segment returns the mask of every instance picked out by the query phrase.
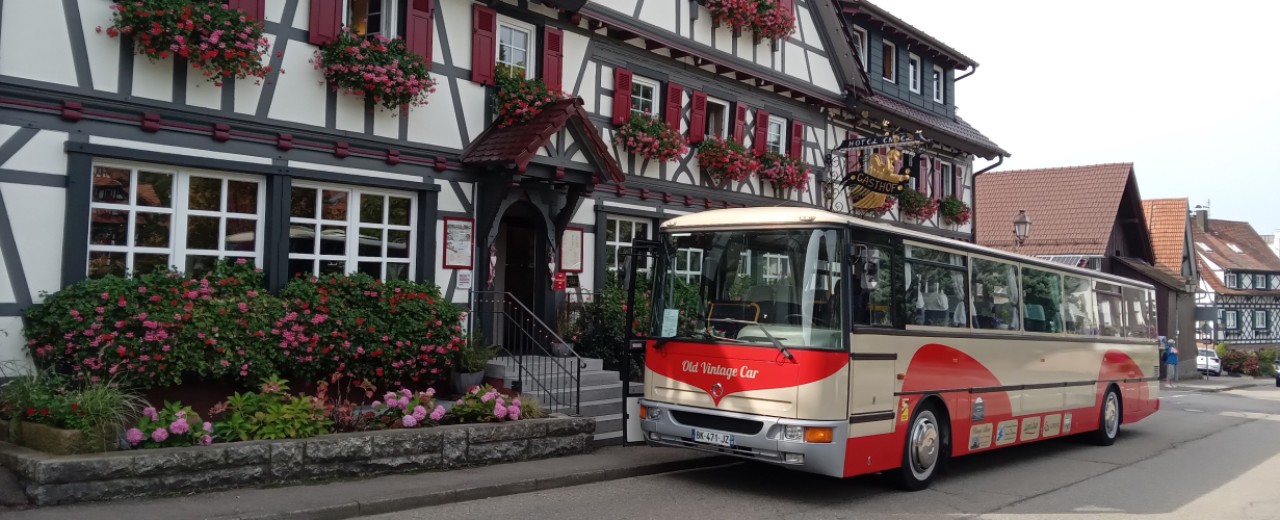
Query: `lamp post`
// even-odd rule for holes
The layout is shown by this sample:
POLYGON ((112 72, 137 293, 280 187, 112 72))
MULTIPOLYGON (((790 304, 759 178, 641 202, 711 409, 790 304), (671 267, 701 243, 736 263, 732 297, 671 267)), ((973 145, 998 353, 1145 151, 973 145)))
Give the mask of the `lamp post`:
POLYGON ((1013 220, 1013 232, 1015 240, 1015 251, 1024 244, 1029 235, 1031 223, 1030 219, 1027 215, 1025 209, 1020 209, 1018 213, 1013 220))

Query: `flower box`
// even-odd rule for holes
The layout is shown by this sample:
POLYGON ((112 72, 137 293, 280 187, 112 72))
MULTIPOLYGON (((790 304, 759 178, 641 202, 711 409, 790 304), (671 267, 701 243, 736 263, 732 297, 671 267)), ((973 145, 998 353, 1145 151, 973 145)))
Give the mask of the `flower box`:
POLYGON ((732 182, 745 180, 759 169, 759 163, 739 144, 729 141, 713 138, 703 142, 698 149, 696 156, 702 172, 708 176, 717 187, 725 188, 730 186, 732 182))
POLYGON ((427 95, 435 91, 435 80, 431 77, 426 59, 408 49, 403 39, 388 39, 384 37, 366 38, 355 34, 345 28, 335 40, 317 50, 313 60, 316 69, 320 70, 332 89, 351 95, 364 96, 372 102, 397 112, 400 108, 427 104, 427 95))
POLYGON ((220 86, 225 78, 264 78, 272 69, 261 62, 271 45, 263 33, 263 23, 222 2, 177 2, 173 0, 133 0, 112 5, 113 14, 111 25, 105 32, 112 38, 123 35, 131 37, 134 52, 154 60, 162 60, 171 57, 184 57, 191 66, 201 70, 204 77, 220 86))
POLYGON ((664 122, 649 116, 638 114, 633 114, 627 123, 617 129, 613 138, 614 143, 630 153, 654 160, 663 161, 674 161, 688 152, 688 148, 682 135, 664 122))

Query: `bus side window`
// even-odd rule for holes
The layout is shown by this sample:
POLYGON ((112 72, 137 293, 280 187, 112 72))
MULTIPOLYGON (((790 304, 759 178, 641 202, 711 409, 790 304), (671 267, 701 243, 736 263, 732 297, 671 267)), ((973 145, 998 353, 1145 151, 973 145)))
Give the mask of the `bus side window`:
POLYGON ((1025 311, 1025 331, 1032 332, 1057 333, 1062 332, 1061 308, 1062 307, 1061 276, 1055 273, 1029 268, 1023 268, 1023 303, 1025 311))
POLYGON ((1097 301, 1097 310, 1101 336, 1119 337, 1124 335, 1125 325, 1125 316, 1119 286, 1102 282, 1095 282, 1095 293, 1097 301))
MULTIPOLYGON (((892 312, 894 284, 893 279, 894 266, 900 266, 902 262, 896 261, 892 248, 878 245, 865 245, 865 258, 855 260, 856 264, 872 263, 874 272, 873 283, 864 284, 862 279, 865 271, 871 277, 866 265, 855 265, 854 275, 851 277, 853 294, 853 315, 855 324, 884 327, 890 327, 894 324, 892 312)), ((838 299, 841 291, 845 290, 844 283, 836 285, 832 296, 838 299)))
POLYGON ((1091 283, 1088 279, 1065 276, 1064 281, 1065 288, 1064 299, 1065 303, 1063 313, 1065 320, 1065 329, 1068 334, 1079 335, 1098 335, 1097 314, 1095 308, 1091 283))
POLYGON ((974 303, 974 328, 982 329, 1019 330, 1021 326, 1019 312, 1020 294, 1018 288, 1018 268, 1011 264, 977 258, 972 258, 971 263, 973 271, 972 279, 974 303))

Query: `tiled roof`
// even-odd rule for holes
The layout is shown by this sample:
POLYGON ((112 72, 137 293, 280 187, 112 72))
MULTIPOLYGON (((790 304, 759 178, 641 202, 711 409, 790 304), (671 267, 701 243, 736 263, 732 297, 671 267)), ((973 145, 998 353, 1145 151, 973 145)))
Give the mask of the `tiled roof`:
POLYGON ((1210 219, 1208 223, 1208 233, 1193 228, 1193 240, 1198 243, 1202 243, 1209 247, 1211 252, 1197 246, 1196 252, 1221 268, 1232 270, 1246 270, 1280 272, 1280 259, 1267 246, 1251 225, 1246 222, 1210 219), (1232 245, 1239 249, 1239 253, 1232 249, 1232 245))
POLYGON ((884 9, 865 0, 841 0, 842 7, 846 9, 864 13, 873 19, 877 19, 884 23, 895 26, 908 33, 912 36, 921 40, 924 46, 929 47, 947 56, 963 66, 958 68, 962 70, 971 67, 977 67, 977 62, 914 26, 906 22, 884 9))
POLYGON ((581 144, 590 164, 598 171, 607 174, 609 180, 619 183, 624 182, 625 176, 584 109, 581 97, 561 100, 546 106, 543 111, 529 121, 504 127, 493 124, 478 136, 461 154, 460 161, 468 165, 513 165, 522 172, 541 148, 562 129, 569 128, 577 142, 581 144))
MULTIPOLYGON (((862 98, 860 102, 889 113, 921 124, 929 128, 948 135, 954 138, 970 144, 977 148, 978 154, 986 158, 991 158, 997 155, 1007 157, 1011 155, 973 127, 957 116, 954 120, 914 107, 887 96, 874 95, 862 98)), ((926 131, 925 138, 930 137, 926 131)))
POLYGON ((1132 174, 1132 163, 1118 163, 1086 166, 990 172, 977 177, 975 202, 976 216, 976 242, 982 245, 1008 250, 1013 249, 1012 219, 1024 208, 1031 221, 1030 236, 1017 252, 1028 255, 1088 255, 1107 256, 1106 248, 1116 221, 1121 200, 1132 174))
POLYGON ((1182 278, 1171 273, 1162 268, 1151 265, 1140 259, 1116 256, 1114 258, 1153 282, 1178 291, 1182 291, 1186 284, 1182 278))
POLYGON ((1142 202, 1156 260, 1156 266, 1175 276, 1181 276, 1182 262, 1185 244, 1186 228, 1189 224, 1188 213, 1188 201, 1185 197, 1175 199, 1149 199, 1142 202))

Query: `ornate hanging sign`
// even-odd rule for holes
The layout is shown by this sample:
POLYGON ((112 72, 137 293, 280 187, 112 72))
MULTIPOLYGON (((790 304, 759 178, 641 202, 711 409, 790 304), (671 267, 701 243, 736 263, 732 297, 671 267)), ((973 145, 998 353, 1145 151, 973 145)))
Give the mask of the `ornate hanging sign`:
POLYGON ((827 156, 827 169, 830 181, 824 186, 824 199, 829 210, 877 217, 891 208, 894 198, 903 191, 912 175, 912 161, 907 160, 902 148, 919 149, 929 142, 918 132, 912 133, 886 130, 882 135, 847 139, 827 156))
POLYGON ((925 140, 917 133, 897 133, 889 135, 866 137, 862 137, 850 139, 846 139, 837 150, 861 150, 877 148, 894 147, 898 147, 923 144, 925 140))

